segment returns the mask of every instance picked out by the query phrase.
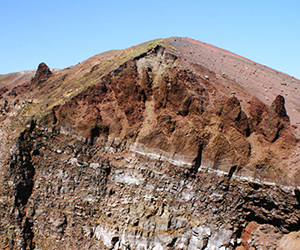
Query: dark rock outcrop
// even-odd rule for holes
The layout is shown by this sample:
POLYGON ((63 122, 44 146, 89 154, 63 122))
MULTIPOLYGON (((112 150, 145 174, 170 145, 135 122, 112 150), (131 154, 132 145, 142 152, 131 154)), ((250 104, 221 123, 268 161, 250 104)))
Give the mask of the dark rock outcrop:
POLYGON ((286 122, 289 122, 289 117, 287 115, 285 107, 285 100, 283 96, 279 95, 278 95, 272 103, 270 107, 270 111, 272 112, 272 111, 276 114, 277 114, 279 118, 286 122))
POLYGON ((279 134, 280 130, 284 128, 284 122, 289 123, 289 118, 286 113, 286 111, 284 105, 284 98, 280 95, 275 98, 267 112, 262 113, 262 120, 259 124, 258 127, 259 131, 263 134, 268 141, 274 142, 279 136, 279 134))
POLYGON ((262 102, 262 101, 255 97, 252 97, 251 101, 249 103, 249 109, 250 119, 253 129, 257 131, 259 123, 262 121, 262 114, 267 112, 268 110, 268 109, 267 105, 262 102))
POLYGON ((222 111, 222 118, 227 122, 234 127, 245 136, 249 136, 250 134, 250 129, 247 116, 243 110, 241 108, 239 100, 234 96, 230 98, 229 98, 225 104, 222 111))
POLYGON ((30 89, 36 88, 37 87, 42 83, 48 79, 52 74, 52 73, 48 66, 43 62, 41 63, 40 63, 34 77, 31 80, 31 85, 30 89))
POLYGON ((285 104, 284 98, 279 94, 272 103, 270 107, 268 107, 258 99, 254 96, 249 103, 249 113, 251 117, 250 119, 252 127, 257 133, 263 134, 268 141, 273 142, 279 137, 280 130, 284 128, 284 124, 289 125, 289 117, 287 116, 285 107, 284 102, 285 104))

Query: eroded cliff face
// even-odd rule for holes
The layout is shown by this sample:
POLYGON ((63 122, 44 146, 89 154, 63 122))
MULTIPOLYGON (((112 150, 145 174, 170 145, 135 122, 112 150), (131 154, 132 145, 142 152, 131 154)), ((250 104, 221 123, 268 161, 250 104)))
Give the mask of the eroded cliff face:
POLYGON ((246 181, 235 180, 232 172, 227 175, 221 176, 205 171, 192 174, 181 166, 175 165, 163 160, 157 160, 129 151, 123 147, 108 146, 104 143, 91 146, 68 135, 49 132, 43 129, 35 128, 32 132, 28 128, 20 139, 15 153, 18 157, 12 160, 4 178, 7 191, 2 197, 2 247, 10 249, 218 249, 234 249, 238 246, 256 246, 264 249, 263 245, 276 250, 283 235, 289 232, 299 230, 299 191, 246 181), (249 231, 261 232, 247 237, 249 231), (271 239, 258 238, 266 235, 271 239), (254 224, 254 229, 249 227, 254 224))
MULTIPOLYGON (((103 73, 110 67, 104 56, 83 63, 91 68, 78 70, 79 65, 65 71, 52 73, 45 64, 41 65, 32 81, 16 86, 6 86, 7 90, 1 96, 3 100, 1 134, 2 145, 1 149, 2 159, 0 184, 1 192, 1 248, 6 249, 252 249, 286 249, 290 238, 294 244, 299 233, 300 199, 298 167, 299 163, 299 140, 287 114, 284 97, 279 94, 269 106, 233 80, 218 74, 204 65, 191 63, 191 70, 179 46, 175 48, 165 43, 160 42, 151 46, 145 51, 122 63, 107 73, 103 73), (236 91, 228 94, 226 84, 236 91), (58 100, 52 101, 51 96, 56 96, 58 100), (59 90, 67 91, 62 96, 59 90), (77 78, 70 76, 73 71, 77 78), (42 94, 37 101, 38 92, 42 94)), ((115 59, 127 56, 121 52, 112 52, 115 59)))

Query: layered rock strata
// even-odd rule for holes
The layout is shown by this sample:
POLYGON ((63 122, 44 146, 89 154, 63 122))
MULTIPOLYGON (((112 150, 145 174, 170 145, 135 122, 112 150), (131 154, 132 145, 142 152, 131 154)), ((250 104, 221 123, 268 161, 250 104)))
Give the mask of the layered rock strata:
POLYGON ((214 72, 211 65, 196 63, 195 56, 189 61, 182 46, 194 47, 194 43, 185 39, 174 38, 167 40, 151 43, 146 47, 137 47, 128 52, 113 51, 94 58, 68 69, 52 73, 44 63, 39 66, 34 78, 19 85, 1 84, 2 118, 0 135, 1 171, 0 181, 1 199, 0 249, 230 249, 291 249, 299 233, 300 199, 298 167, 300 162, 298 137, 295 124, 291 125, 287 110, 285 98, 279 92, 269 105, 228 75, 219 74, 217 64, 214 72), (134 49, 139 52, 128 58, 134 49))
POLYGON ((254 232, 259 230, 273 239, 269 241, 270 249, 277 249, 285 233, 299 230, 299 191, 247 181, 236 180, 232 172, 222 177, 208 171, 201 171, 192 175, 181 167, 162 160, 155 160, 137 153, 131 152, 122 147, 111 147, 101 144, 92 147, 70 136, 50 132, 36 128, 32 131, 26 130, 18 142, 19 146, 14 153, 19 156, 11 162, 4 179, 8 186, 4 190, 11 190, 2 195, 2 221, 8 224, 3 224, 2 239, 2 247, 9 249, 177 249, 234 249, 239 246, 247 247, 252 246, 261 247, 266 241, 260 241, 258 234, 246 237, 245 233, 249 228, 249 223, 256 225, 254 232))

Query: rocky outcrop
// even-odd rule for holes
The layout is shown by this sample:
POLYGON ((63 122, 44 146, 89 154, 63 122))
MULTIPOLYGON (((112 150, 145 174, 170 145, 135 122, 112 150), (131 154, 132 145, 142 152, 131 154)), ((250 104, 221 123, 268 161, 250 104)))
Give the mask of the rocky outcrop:
MULTIPOLYGON (((33 144, 31 132, 33 131, 35 125, 32 123, 30 128, 22 132, 17 140, 15 147, 12 149, 14 153, 13 153, 9 162, 7 162, 8 166, 5 166, 2 178, 3 183, 2 204, 2 208, 1 210, 3 214, 7 219, 1 224, 7 228, 5 231, 7 235, 2 243, 2 247, 20 249, 33 249, 33 244, 32 240, 34 235, 32 230, 33 222, 30 214, 26 208, 29 204, 29 199, 32 193, 34 182, 35 169, 34 164, 32 161, 32 156, 33 144), (9 208, 5 207, 9 205, 9 208)), ((4 230, 1 236, 3 237, 4 230)))
POLYGON ((40 65, 30 85, 8 86, 2 90, 3 114, 0 133, 1 174, 0 179, 1 203, 0 248, 5 249, 224 249, 285 249, 294 247, 287 241, 296 242, 296 235, 300 231, 299 176, 288 172, 296 164, 299 141, 286 113, 284 96, 279 96, 269 105, 247 91, 243 86, 227 76, 213 71, 206 64, 189 63, 179 44, 176 48, 158 41, 143 50, 139 47, 125 52, 111 52, 60 72, 52 73, 44 63, 40 65))
POLYGON ((259 131, 258 125, 259 125, 263 118, 262 115, 267 113, 268 112, 268 108, 266 104, 265 104, 257 98, 256 97, 252 97, 251 101, 249 101, 249 110, 250 118, 252 126, 255 131, 259 131))
MULTIPOLYGON (((31 165, 35 166, 34 175, 27 175, 31 182, 27 179, 16 187, 14 212, 6 210, 12 219, 17 210, 19 218, 15 223, 19 227, 21 238, 2 238, 11 248, 48 249, 72 247, 76 249, 167 249, 172 247, 176 249, 233 249, 241 244, 245 246, 258 245, 263 241, 249 235, 246 244, 242 230, 250 223, 256 223, 264 233, 263 224, 280 233, 274 246, 279 245, 284 232, 299 230, 299 215, 298 191, 282 189, 245 181, 237 181, 232 178, 233 173, 218 177, 214 174, 200 171, 194 176, 187 177, 182 168, 164 161, 158 161, 120 148, 99 146, 92 147, 69 136, 51 133, 35 128, 30 137, 30 141, 36 142, 30 149, 31 165), (27 195, 25 182, 32 185, 27 195), (22 189, 17 187, 23 185, 22 189)), ((24 135, 29 139, 28 130, 24 135)))
POLYGON ((280 130, 284 128, 284 123, 289 123, 289 118, 286 114, 286 111, 284 105, 284 98, 280 95, 276 97, 276 98, 272 103, 270 107, 267 112, 262 113, 261 117, 262 115, 261 121, 258 126, 258 130, 264 135, 267 140, 272 142, 276 140, 278 138, 280 130))
POLYGON ((37 87, 42 83, 48 79, 52 74, 51 70, 49 68, 44 62, 40 63, 34 77, 31 80, 31 85, 30 89, 36 88, 37 87))
POLYGON ((250 118, 251 124, 254 130, 255 131, 264 135, 265 139, 271 142, 273 142, 278 138, 280 130, 284 128, 284 126, 289 126, 289 117, 287 116, 284 104, 285 103, 284 96, 278 95, 272 103, 269 108, 263 103, 255 97, 249 102, 250 106, 249 108, 250 118))
MULTIPOLYGON (((249 103, 249 118, 241 106, 240 102, 236 96, 227 98, 218 93, 213 84, 197 75, 178 66, 174 68, 167 65, 179 64, 180 57, 170 57, 169 52, 161 46, 125 63, 115 70, 64 104, 53 108, 51 113, 42 120, 41 124, 48 126, 49 124, 56 129, 68 134, 76 134, 84 140, 92 144, 97 140, 114 142, 119 141, 117 145, 136 150, 141 153, 151 154, 167 158, 172 162, 181 162, 193 169, 195 168, 195 159, 201 155, 201 166, 227 172, 234 166, 245 169, 254 164, 250 162, 251 152, 256 147, 248 138, 253 132, 263 135, 262 147, 269 148, 268 142, 275 142, 283 131, 289 130, 289 125, 284 112, 284 101, 278 96, 270 108, 254 97, 249 103), (215 100, 213 106, 210 100, 215 100)), ((259 161, 259 165, 270 164, 269 159, 270 149, 259 161)), ((296 141, 292 134, 289 134, 291 141, 296 141)))
POLYGON ((245 136, 249 136, 250 134, 250 129, 247 116, 243 110, 241 108, 239 100, 234 96, 227 100, 223 108, 222 113, 222 117, 225 121, 227 123, 233 126, 241 133, 245 136))
POLYGON ((283 96, 279 95, 278 95, 272 103, 270 107, 270 111, 273 112, 280 118, 286 122, 289 122, 289 118, 286 113, 285 104, 285 100, 283 96))

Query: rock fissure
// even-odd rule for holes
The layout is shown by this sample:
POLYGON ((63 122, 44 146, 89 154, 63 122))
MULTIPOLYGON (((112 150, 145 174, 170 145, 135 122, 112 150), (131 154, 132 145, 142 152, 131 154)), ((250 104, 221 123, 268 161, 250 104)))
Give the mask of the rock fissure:
POLYGON ((22 238, 18 239, 19 244, 16 245, 16 247, 21 246, 25 249, 34 249, 35 247, 33 241, 34 233, 32 229, 33 224, 32 219, 32 215, 28 215, 28 210, 30 210, 30 205, 28 202, 33 192, 35 172, 34 164, 32 160, 32 156, 34 140, 32 136, 35 126, 35 122, 32 120, 28 129, 24 130, 20 135, 16 144, 17 152, 12 156, 13 160, 10 165, 10 174, 14 179, 15 185, 15 189, 14 208, 12 212, 18 211, 17 215, 14 219, 16 224, 16 226, 20 228, 21 236, 22 238))

